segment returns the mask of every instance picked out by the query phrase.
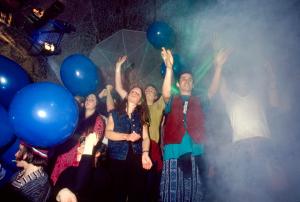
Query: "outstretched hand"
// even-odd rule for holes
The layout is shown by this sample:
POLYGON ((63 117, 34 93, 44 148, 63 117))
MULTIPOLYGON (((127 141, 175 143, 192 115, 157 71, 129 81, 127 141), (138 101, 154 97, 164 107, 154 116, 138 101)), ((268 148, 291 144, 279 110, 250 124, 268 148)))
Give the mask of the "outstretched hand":
POLYGON ((168 49, 166 50, 163 46, 161 53, 162 59, 163 59, 166 66, 168 68, 172 69, 174 61, 173 56, 170 50, 168 49))
POLYGON ((214 63, 216 67, 222 67, 225 63, 226 62, 231 51, 227 49, 222 49, 218 51, 214 58, 214 63))
POLYGON ((119 57, 116 63, 116 67, 121 67, 123 63, 127 60, 127 56, 123 56, 119 57))

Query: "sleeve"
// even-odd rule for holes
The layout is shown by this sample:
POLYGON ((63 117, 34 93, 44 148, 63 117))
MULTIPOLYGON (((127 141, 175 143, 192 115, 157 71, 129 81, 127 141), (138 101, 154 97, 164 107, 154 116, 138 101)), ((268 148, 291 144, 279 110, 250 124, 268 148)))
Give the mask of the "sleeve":
POLYGON ((100 137, 103 137, 105 129, 105 123, 102 117, 100 116, 99 115, 96 119, 96 121, 94 127, 94 132, 98 134, 99 134, 100 137))
POLYGON ((154 103, 157 104, 157 107, 159 111, 164 109, 166 105, 164 100, 162 96, 160 96, 160 98, 154 103))
POLYGON ((75 192, 78 193, 88 186, 89 183, 92 176, 93 162, 93 156, 91 155, 82 155, 77 171, 77 173, 75 177, 76 179, 74 189, 75 192))
POLYGON ((174 96, 172 94, 169 100, 165 105, 165 114, 167 114, 171 112, 171 109, 174 96))

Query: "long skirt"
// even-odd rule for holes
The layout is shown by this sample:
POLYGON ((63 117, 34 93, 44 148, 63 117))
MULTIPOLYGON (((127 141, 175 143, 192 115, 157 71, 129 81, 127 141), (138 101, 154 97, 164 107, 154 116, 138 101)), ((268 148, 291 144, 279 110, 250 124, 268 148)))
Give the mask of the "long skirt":
POLYGON ((178 159, 172 159, 163 161, 163 168, 160 187, 160 201, 167 202, 199 202, 204 201, 206 189, 205 170, 205 166, 203 158, 199 156, 184 155, 178 159))

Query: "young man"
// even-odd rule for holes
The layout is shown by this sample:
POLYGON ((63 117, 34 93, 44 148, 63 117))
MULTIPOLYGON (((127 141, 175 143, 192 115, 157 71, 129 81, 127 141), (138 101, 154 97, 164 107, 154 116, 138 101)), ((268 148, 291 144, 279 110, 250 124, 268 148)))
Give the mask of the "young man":
POLYGON ((11 201, 21 201, 42 202, 46 202, 50 195, 51 187, 48 176, 44 169, 47 165, 48 160, 47 151, 36 148, 22 142, 19 146, 19 150, 15 153, 16 160, 16 164, 21 170, 12 177, 10 185, 4 188, 7 190, 3 192, 11 201))
POLYGON ((228 200, 232 202, 235 201, 272 201, 275 193, 271 193, 272 186, 272 181, 276 181, 280 177, 280 168, 276 166, 276 176, 274 173, 275 163, 273 158, 275 150, 272 149, 271 140, 271 132, 267 118, 266 107, 271 107, 273 111, 280 106, 280 100, 277 91, 277 85, 273 68, 270 64, 266 64, 264 71, 265 75, 259 75, 264 77, 265 85, 256 86, 259 82, 258 75, 254 75, 254 71, 249 66, 243 67, 236 67, 235 72, 230 75, 230 79, 225 76, 220 84, 220 92, 223 103, 229 119, 232 131, 232 143, 227 151, 223 154, 227 162, 223 170, 225 178, 225 183, 228 200), (262 92, 263 86, 266 87, 266 92, 262 92), (261 99, 266 97, 267 100, 261 99))
MULTIPOLYGON (((199 202, 204 200, 206 187, 205 183, 205 166, 203 158, 204 150, 205 129, 204 116, 199 98, 192 95, 193 83, 193 77, 191 72, 181 72, 177 85, 181 94, 177 96, 171 96, 171 88, 173 73, 173 57, 171 51, 162 48, 162 57, 166 66, 166 73, 163 85, 162 92, 164 99, 167 103, 165 109, 166 116, 163 141, 164 148, 163 153, 164 158, 160 192, 161 200, 166 202, 171 201, 190 201, 199 202)), ((226 59, 228 54, 223 51, 218 53, 215 59, 215 72, 210 86, 206 95, 208 100, 216 93, 221 74, 220 70, 226 59)))

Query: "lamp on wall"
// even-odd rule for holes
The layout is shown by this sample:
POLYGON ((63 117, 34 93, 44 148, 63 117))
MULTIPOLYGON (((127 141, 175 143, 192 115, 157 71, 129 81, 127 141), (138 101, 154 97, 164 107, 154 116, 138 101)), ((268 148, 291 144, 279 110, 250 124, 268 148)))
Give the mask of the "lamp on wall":
POLYGON ((37 54, 50 55, 55 55, 60 53, 60 45, 62 38, 65 33, 70 33, 75 31, 75 27, 69 23, 59 20, 49 20, 45 25, 33 32, 31 36, 31 50, 30 52, 35 55, 37 54))

